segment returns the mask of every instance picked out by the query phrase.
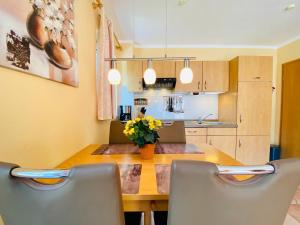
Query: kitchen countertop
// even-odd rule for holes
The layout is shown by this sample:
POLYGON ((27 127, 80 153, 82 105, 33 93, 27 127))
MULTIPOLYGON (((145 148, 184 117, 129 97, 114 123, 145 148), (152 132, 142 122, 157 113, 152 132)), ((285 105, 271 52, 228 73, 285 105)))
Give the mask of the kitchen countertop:
POLYGON ((185 121, 185 127, 188 128, 236 128, 238 127, 237 124, 232 123, 228 122, 214 122, 210 121, 206 123, 206 122, 199 124, 198 121, 185 121))
MULTIPOLYGON (((222 122, 211 120, 205 121, 201 124, 199 124, 197 120, 181 120, 183 119, 168 120, 162 119, 161 121, 166 124, 172 123, 175 121, 184 121, 185 127, 186 128, 237 128, 238 126, 237 124, 229 122, 222 122)), ((122 123, 127 123, 123 121, 122 123)))
POLYGON ((199 124, 197 120, 162 120, 163 123, 171 123, 175 121, 184 121, 185 125, 185 128, 236 128, 238 127, 237 124, 229 122, 210 121, 205 121, 201 124, 199 124))

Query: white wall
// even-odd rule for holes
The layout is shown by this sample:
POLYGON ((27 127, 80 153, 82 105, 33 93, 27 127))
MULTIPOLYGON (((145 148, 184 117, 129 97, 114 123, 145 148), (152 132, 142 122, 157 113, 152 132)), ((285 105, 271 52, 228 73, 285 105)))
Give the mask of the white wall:
POLYGON ((184 94, 174 93, 168 90, 148 90, 141 93, 135 93, 134 96, 136 98, 148 98, 148 103, 146 115, 151 115, 158 119, 169 120, 175 119, 196 120, 201 116, 204 116, 210 114, 214 114, 207 119, 218 119, 218 95, 206 95, 202 94, 198 95, 184 94), (179 113, 169 112, 164 110, 164 96, 174 96, 177 95, 183 96, 184 102, 184 113, 179 113))

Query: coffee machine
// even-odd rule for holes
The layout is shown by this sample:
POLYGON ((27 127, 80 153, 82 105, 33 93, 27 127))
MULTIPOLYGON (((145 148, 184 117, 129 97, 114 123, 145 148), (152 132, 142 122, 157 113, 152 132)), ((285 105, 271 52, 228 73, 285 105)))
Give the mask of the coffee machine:
POLYGON ((132 106, 128 105, 122 106, 124 105, 120 105, 119 108, 119 120, 122 121, 127 121, 132 119, 132 106))

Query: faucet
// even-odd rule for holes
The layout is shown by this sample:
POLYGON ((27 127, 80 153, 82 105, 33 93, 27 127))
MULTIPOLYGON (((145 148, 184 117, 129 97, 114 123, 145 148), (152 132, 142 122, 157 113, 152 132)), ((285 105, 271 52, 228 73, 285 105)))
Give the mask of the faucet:
POLYGON ((211 113, 212 114, 209 114, 203 117, 201 115, 198 119, 198 123, 201 124, 202 124, 204 120, 210 116, 215 115, 211 113))

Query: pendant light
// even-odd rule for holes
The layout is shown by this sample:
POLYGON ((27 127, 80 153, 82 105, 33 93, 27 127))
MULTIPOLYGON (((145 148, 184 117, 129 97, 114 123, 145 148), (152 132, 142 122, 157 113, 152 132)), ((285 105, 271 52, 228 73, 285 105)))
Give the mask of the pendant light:
POLYGON ((152 67, 152 61, 153 60, 149 59, 147 61, 147 68, 144 73, 144 76, 143 76, 145 84, 150 85, 154 84, 156 81, 156 73, 154 69, 152 67))
POLYGON ((116 68, 116 60, 111 60, 111 68, 108 73, 108 79, 111 85, 119 85, 121 81, 121 77, 120 73, 116 68))
MULTIPOLYGON (((191 83, 193 79, 193 71, 189 68, 189 64, 190 60, 196 60, 196 57, 168 57, 168 4, 168 0, 165 0, 165 57, 138 57, 137 59, 133 53, 133 57, 127 58, 119 58, 121 57, 115 58, 116 57, 105 58, 105 61, 111 63, 111 68, 108 73, 108 80, 111 85, 119 85, 121 82, 121 75, 116 66, 116 62, 124 62, 135 61, 142 62, 147 61, 147 68, 144 72, 143 77, 145 84, 150 85, 155 84, 156 80, 156 73, 152 66, 152 61, 179 61, 183 60, 185 65, 180 74, 180 81, 184 84, 191 83)), ((132 34, 133 46, 135 46, 135 0, 131 0, 132 2, 132 34)), ((182 0, 185 1, 187 0, 182 0)))
POLYGON ((187 59, 184 59, 184 68, 181 70, 180 75, 180 80, 182 84, 188 84, 192 82, 193 80, 193 72, 189 65, 190 63, 189 59, 185 58, 187 59))

